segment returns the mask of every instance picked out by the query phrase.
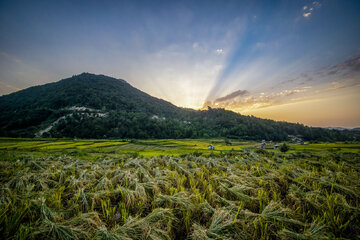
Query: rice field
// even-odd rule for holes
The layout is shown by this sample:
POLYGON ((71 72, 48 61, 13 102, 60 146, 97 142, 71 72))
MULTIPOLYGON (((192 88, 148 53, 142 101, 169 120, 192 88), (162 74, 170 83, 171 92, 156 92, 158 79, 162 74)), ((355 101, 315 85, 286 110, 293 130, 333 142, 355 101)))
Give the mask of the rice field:
POLYGON ((360 239, 360 143, 322 143, 306 145, 290 144, 290 151, 285 153, 270 148, 265 151, 256 151, 260 143, 235 141, 228 147, 222 139, 207 139, 117 141, 49 139, 34 140, 28 139, 8 139, 2 138, 0 144, 0 236, 5 239, 186 239, 360 239), (207 151, 208 144, 214 144, 215 151, 207 151))
MULTIPOLYGON (((229 146, 225 143, 224 139, 169 139, 147 140, 96 140, 50 139, 22 139, 0 138, 0 150, 6 153, 27 154, 30 152, 35 156, 40 156, 69 155, 76 156, 81 158, 85 156, 86 160, 102 157, 104 152, 109 157, 115 157, 126 154, 137 154, 144 157, 150 157, 162 155, 178 156, 196 152, 205 155, 215 154, 236 153, 242 152, 245 150, 254 151, 259 148, 261 142, 248 142, 235 140, 231 140, 231 145, 229 146), (215 151, 208 151, 208 145, 212 143, 215 147, 215 151)), ((317 143, 306 145, 302 145, 287 143, 290 147, 290 152, 299 152, 320 153, 325 152, 360 153, 360 143, 317 143)), ((270 152, 279 152, 279 150, 274 150, 272 146, 268 144, 266 150, 270 152)))

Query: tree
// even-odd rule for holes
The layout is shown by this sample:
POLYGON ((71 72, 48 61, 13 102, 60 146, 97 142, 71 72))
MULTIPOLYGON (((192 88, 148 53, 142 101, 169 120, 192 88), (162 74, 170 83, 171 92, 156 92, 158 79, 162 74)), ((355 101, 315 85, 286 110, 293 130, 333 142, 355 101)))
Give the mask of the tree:
POLYGON ((232 144, 230 140, 229 139, 225 139, 225 143, 227 146, 231 146, 232 144))
POLYGON ((289 146, 288 145, 287 146, 285 142, 280 148, 280 151, 283 152, 287 152, 289 150, 289 146))

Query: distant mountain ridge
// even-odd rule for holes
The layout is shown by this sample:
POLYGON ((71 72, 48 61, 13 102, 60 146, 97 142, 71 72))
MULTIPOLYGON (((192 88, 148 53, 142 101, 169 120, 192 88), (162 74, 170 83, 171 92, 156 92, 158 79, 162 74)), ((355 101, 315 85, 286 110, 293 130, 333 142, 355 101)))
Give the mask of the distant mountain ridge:
POLYGON ((92 138, 188 138, 221 137, 258 140, 262 139, 273 140, 287 140, 289 135, 299 135, 308 140, 351 140, 358 137, 349 131, 341 131, 307 127, 300 124, 273 121, 240 114, 222 109, 195 110, 178 107, 167 101, 153 97, 133 87, 124 80, 101 75, 83 73, 60 81, 39 86, 31 87, 8 95, 0 96, 0 136, 17 137, 69 137, 92 138))
POLYGON ((326 127, 326 129, 334 130, 345 131, 343 130, 356 131, 360 131, 360 128, 351 128, 337 127, 326 127))

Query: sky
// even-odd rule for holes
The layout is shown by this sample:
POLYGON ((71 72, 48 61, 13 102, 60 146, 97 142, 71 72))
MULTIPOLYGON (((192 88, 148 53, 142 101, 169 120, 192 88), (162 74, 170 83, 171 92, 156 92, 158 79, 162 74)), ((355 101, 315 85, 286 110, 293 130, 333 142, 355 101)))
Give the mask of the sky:
POLYGON ((229 109, 243 114, 282 121, 297 122, 312 126, 360 127, 360 0, 331 0, 308 1, 304 0, 264 1, 215 1, 112 1, 108 0, 98 1, 34 1, 0 0, 0 96, 32 86, 53 82, 84 72, 107 75, 125 80, 136 88, 181 107, 200 109, 209 107, 229 109))

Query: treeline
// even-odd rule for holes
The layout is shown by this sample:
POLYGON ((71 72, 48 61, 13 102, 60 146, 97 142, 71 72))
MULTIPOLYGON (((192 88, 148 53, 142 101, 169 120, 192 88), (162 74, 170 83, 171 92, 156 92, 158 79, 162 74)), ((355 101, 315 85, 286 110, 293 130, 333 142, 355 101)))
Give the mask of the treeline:
MULTIPOLYGON (((60 120, 50 131, 43 134, 42 137, 101 138, 135 138, 139 139, 156 138, 211 138, 220 137, 236 139, 253 140, 259 140, 264 139, 269 140, 280 141, 289 140, 289 135, 300 136, 305 140, 332 141, 341 141, 354 140, 354 134, 350 132, 307 127, 303 125, 262 119, 254 117, 245 116, 222 109, 211 109, 203 111, 188 112, 180 118, 163 117, 153 118, 154 115, 144 113, 144 112, 109 111, 105 117, 92 117, 90 112, 84 113, 76 113, 68 114, 66 118, 60 120)), ((21 132, 15 132, 12 136, 33 137, 34 133, 33 128, 29 128, 21 132)), ((44 129, 52 122, 48 122, 36 130, 44 129)), ((53 119, 63 115, 58 113, 53 119)))

